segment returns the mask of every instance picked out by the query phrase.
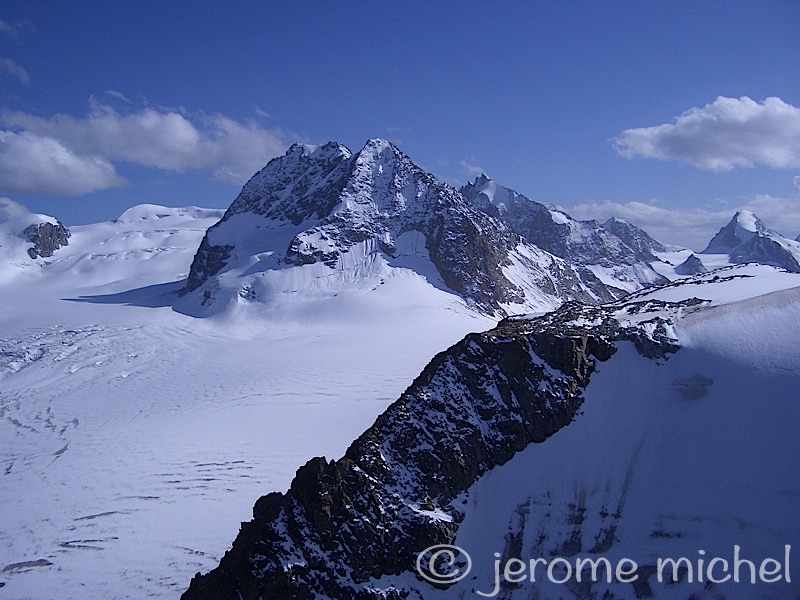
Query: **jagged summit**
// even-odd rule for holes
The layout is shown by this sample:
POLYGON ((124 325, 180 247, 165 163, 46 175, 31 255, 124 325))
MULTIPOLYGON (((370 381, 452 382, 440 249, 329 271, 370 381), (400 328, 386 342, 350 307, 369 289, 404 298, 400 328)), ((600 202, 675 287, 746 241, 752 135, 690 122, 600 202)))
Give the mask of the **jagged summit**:
POLYGON ((503 313, 552 308, 569 298, 588 302, 607 301, 619 295, 589 270, 573 268, 569 263, 524 240, 507 225, 468 201, 461 193, 427 173, 390 142, 376 137, 355 154, 336 141, 317 147, 295 144, 284 155, 271 161, 249 181, 218 224, 209 229, 194 259, 185 289, 190 299, 182 303, 196 312, 219 310, 233 301, 270 301, 276 294, 325 289, 332 291, 373 279, 383 280, 392 269, 409 269, 426 278, 430 284, 453 293, 483 311, 503 313), (291 277, 279 273, 293 268, 291 277))
POLYGON ((780 266, 792 272, 800 272, 800 245, 797 241, 786 238, 780 234, 767 228, 753 212, 746 210, 741 210, 736 212, 731 221, 716 234, 703 252, 709 254, 728 254, 731 263, 755 262, 780 266))
POLYGON ((637 228, 617 226, 618 233, 593 221, 578 221, 564 212, 537 202, 482 175, 473 182, 461 188, 461 193, 478 208, 504 222, 514 231, 536 246, 569 262, 592 272, 607 284, 632 291, 641 287, 667 281, 650 267, 647 261, 656 260, 651 251, 664 247, 637 228), (624 238, 635 245, 631 247, 624 238))

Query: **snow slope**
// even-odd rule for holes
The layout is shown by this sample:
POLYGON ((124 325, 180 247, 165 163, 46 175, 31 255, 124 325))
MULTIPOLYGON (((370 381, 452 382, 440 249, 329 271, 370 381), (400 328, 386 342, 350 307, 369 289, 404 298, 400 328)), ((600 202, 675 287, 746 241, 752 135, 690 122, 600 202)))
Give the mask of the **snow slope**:
POLYGON ((143 205, 130 210, 113 222, 74 227, 70 244, 50 258, 3 269, 0 304, 0 505, 0 598, 61 599, 176 598, 196 571, 211 569, 248 515, 254 498, 265 490, 286 488, 297 466, 315 454, 337 454, 397 396, 431 356, 467 333, 493 324, 411 272, 398 269, 382 283, 345 290, 335 297, 305 296, 283 306, 255 307, 245 305, 218 318, 196 319, 171 309, 205 230, 220 219, 221 211, 143 205))

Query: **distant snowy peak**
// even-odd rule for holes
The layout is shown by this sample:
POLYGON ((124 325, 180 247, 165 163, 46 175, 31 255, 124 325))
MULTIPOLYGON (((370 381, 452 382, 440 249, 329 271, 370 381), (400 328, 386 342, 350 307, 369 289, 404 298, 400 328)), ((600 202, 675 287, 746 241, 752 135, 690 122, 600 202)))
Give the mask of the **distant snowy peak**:
POLYGON ((712 254, 728 254, 732 263, 754 262, 779 266, 793 272, 800 272, 800 242, 786 238, 778 233, 767 228, 754 213, 746 210, 739 210, 728 224, 719 231, 709 243, 703 253, 712 254))
POLYGON ((29 257, 33 259, 51 257, 55 251, 67 245, 71 236, 69 229, 53 217, 32 213, 21 205, 7 198, 0 198, 0 246, 6 247, 8 252, 13 255, 23 248, 29 257))
POLYGON ((702 253, 709 254, 729 254, 738 246, 748 241, 758 234, 767 234, 767 229, 754 213, 745 210, 741 210, 736 212, 731 221, 714 236, 702 253))
POLYGON ((297 144, 257 173, 245 186, 219 223, 208 230, 192 265, 185 292, 190 293, 203 287, 201 305, 207 311, 243 296, 249 301, 288 292, 356 285, 371 278, 384 276, 397 266, 432 276, 431 285, 449 290, 485 312, 506 311, 517 304, 521 310, 548 309, 567 299, 595 302, 613 299, 615 295, 595 274, 578 271, 568 263, 524 241, 505 224, 466 200, 463 195, 417 166, 393 144, 383 139, 371 139, 356 155, 335 141, 316 148, 297 144), (295 267, 309 267, 282 278, 278 273, 295 267))
POLYGON ((595 221, 579 221, 564 212, 534 201, 515 191, 500 185, 483 174, 473 182, 460 189, 461 193, 478 208, 503 221, 515 232, 534 245, 571 263, 590 268, 609 285, 632 291, 641 287, 666 281, 651 268, 647 261, 657 260, 652 254, 651 248, 664 247, 641 230, 622 222, 612 223, 610 228, 602 226, 595 221))

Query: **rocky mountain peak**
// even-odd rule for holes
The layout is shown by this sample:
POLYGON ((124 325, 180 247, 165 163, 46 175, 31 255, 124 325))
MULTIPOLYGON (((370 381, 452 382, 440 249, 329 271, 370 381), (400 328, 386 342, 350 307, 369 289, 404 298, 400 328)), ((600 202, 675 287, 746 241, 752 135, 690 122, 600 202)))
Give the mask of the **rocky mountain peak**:
POLYGON ((711 254, 728 254, 738 246, 748 241, 756 235, 760 234, 763 235, 767 233, 767 229, 753 212, 746 210, 739 210, 734 215, 729 223, 718 231, 702 253, 711 254))
POLYGON ((778 233, 767 228, 753 212, 746 210, 738 210, 729 223, 719 230, 702 253, 717 254, 728 254, 731 263, 755 262, 780 266, 792 272, 800 272, 800 246, 797 241, 786 238, 778 233))
POLYGON ((592 270, 601 278, 611 270, 622 287, 631 291, 642 286, 666 282, 650 266, 648 261, 655 260, 652 251, 661 251, 662 246, 638 228, 619 224, 611 231, 592 220, 579 221, 562 211, 534 201, 515 191, 498 184, 484 175, 460 189, 461 193, 477 207, 507 224, 513 231, 538 247, 575 265, 592 270))
MULTIPOLYGON (((246 185, 220 222, 207 232, 192 265, 185 293, 204 287, 203 305, 212 305, 220 295, 220 277, 227 272, 240 274, 228 280, 249 287, 243 296, 256 299, 259 293, 251 291, 273 270, 314 265, 330 269, 335 281, 362 278, 392 264, 430 263, 444 286, 480 309, 503 312, 502 305, 524 304, 534 297, 539 305, 554 307, 567 298, 593 302, 609 300, 616 296, 592 272, 575 270, 567 263, 524 241, 508 225, 466 199, 461 193, 424 171, 391 142, 374 137, 356 155, 334 141, 318 148, 297 144, 256 174, 246 185), (416 240, 409 249, 409 237, 416 240)), ((227 297, 241 295, 242 290, 230 290, 227 297)), ((326 278, 326 272, 315 272, 314 279, 326 278)))
POLYGON ((684 262, 674 268, 675 273, 679 275, 686 276, 699 274, 708 272, 700 259, 695 254, 691 254, 684 262))

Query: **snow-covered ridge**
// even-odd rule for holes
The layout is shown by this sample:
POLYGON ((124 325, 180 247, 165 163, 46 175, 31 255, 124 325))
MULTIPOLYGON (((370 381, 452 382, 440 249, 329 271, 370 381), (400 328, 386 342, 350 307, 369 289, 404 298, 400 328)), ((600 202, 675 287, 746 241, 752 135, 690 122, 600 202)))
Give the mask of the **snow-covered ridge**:
MULTIPOLYGON (((657 556, 696 554, 697 548, 721 549, 711 541, 734 540, 738 530, 750 553, 761 556, 800 539, 800 530, 791 517, 791 503, 776 491, 800 492, 797 467, 782 471, 771 463, 777 452, 795 448, 792 419, 778 428, 781 438, 762 459, 747 448, 765 449, 764 442, 736 434, 753 424, 763 436, 775 422, 769 411, 800 416, 793 390, 800 376, 800 354, 785 355, 787 345, 799 333, 800 289, 796 275, 770 267, 745 265, 678 281, 601 307, 568 303, 546 316, 509 318, 488 333, 471 335, 433 359, 405 393, 336 462, 316 458, 300 469, 288 493, 263 496, 218 568, 193 582, 183 599, 280 597, 447 598, 492 589, 492 550, 503 552, 503 560, 584 556, 634 557, 642 568, 637 586, 600 582, 582 589, 575 597, 639 598, 644 584, 660 598, 685 598, 703 588, 690 581, 675 585, 651 579, 657 556), (452 586, 433 587, 416 576, 417 555, 426 547, 455 543, 486 560, 483 571, 452 586), (679 434, 682 426, 698 434, 713 425, 717 441, 725 440, 724 462, 713 462, 721 477, 698 478, 707 449, 700 439, 679 434), (771 394, 755 419, 753 397, 732 392, 739 386, 751 393, 760 388, 771 394), (761 355, 749 358, 735 350, 741 334, 755 341, 761 355), (720 515, 719 504, 704 504, 704 494, 719 501, 735 492, 739 500, 720 515), (748 457, 746 477, 729 458, 729 452, 748 457), (692 468, 664 463, 674 453, 694 462, 692 468), (657 434, 661 426, 676 434, 671 439, 657 434), (772 331, 787 329, 770 347, 772 331), (743 477, 759 482, 750 488, 743 477), (672 486, 670 501, 662 495, 672 486)), ((503 586, 504 598, 528 598, 531 590, 525 586, 503 586)), ((755 586, 743 590, 753 598, 771 597, 769 587, 755 586)))
POLYGON ((649 263, 657 259, 653 252, 666 252, 668 248, 654 240, 643 231, 623 221, 611 219, 601 226, 597 221, 578 221, 562 211, 534 201, 482 175, 460 189, 461 193, 474 205, 505 223, 516 233, 538 247, 594 274, 609 286, 630 292, 645 286, 667 282, 664 278, 653 270, 649 263))

